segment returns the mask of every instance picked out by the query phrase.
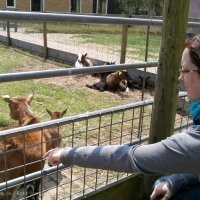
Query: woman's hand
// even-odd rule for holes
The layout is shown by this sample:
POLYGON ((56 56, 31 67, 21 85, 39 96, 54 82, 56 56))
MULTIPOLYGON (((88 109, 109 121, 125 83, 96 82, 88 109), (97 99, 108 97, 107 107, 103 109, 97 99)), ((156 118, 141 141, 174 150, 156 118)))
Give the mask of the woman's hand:
POLYGON ((56 149, 52 149, 45 153, 44 158, 47 158, 48 160, 48 164, 51 166, 55 166, 60 164, 60 157, 62 150, 61 148, 54 148, 56 149))
POLYGON ((156 185, 150 197, 150 200, 167 200, 171 198, 172 194, 172 193, 169 188, 167 182, 160 182, 160 183, 156 185))

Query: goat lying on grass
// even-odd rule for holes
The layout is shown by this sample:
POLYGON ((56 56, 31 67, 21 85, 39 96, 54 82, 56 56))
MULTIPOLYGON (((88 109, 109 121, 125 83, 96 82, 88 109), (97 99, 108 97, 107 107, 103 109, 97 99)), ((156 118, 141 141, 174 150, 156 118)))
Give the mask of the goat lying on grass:
MULTIPOLYGON (((48 128, 48 130, 51 136, 51 140, 50 142, 51 144, 50 143, 51 148, 61 147, 60 146, 62 138, 61 131, 60 133, 59 127, 51 127, 53 128, 48 128)), ((58 112, 58 111, 53 112, 46 108, 47 111, 51 118, 51 120, 62 118, 66 113, 67 111, 67 109, 63 110, 62 112, 58 112)))
MULTIPOLYGON (((50 134, 47 129, 43 130, 31 131, 25 135, 21 135, 0 141, 0 182, 4 182, 21 176, 25 176, 27 174, 35 172, 43 169, 45 162, 43 156, 46 151, 50 149, 50 142, 51 138, 50 134)), ((29 105, 33 98, 32 94, 25 98, 18 98, 20 97, 11 98, 8 96, 3 97, 4 101, 8 103, 10 110, 10 115, 12 119, 19 121, 19 127, 34 124, 40 123, 42 121, 33 115, 29 105)), ((4 196, 1 192, 0 199, 11 199, 13 194, 17 187, 12 188, 8 189, 4 192, 4 196)), ((36 180, 35 183, 35 189, 34 187, 35 192, 39 192, 39 188, 40 180, 36 180)))
POLYGON ((75 63, 75 68, 79 68, 93 66, 93 64, 89 58, 87 58, 87 53, 85 54, 79 54, 78 57, 77 61, 75 63))
POLYGON ((125 92, 123 91, 128 91, 127 83, 131 78, 126 70, 121 70, 123 71, 117 71, 113 73, 108 75, 106 78, 106 88, 110 91, 115 91, 119 90, 125 92))
POLYGON ((125 92, 123 91, 128 91, 127 82, 131 79, 127 71, 125 70, 120 70, 122 71, 117 71, 108 75, 105 79, 103 78, 100 79, 100 81, 92 85, 90 85, 86 84, 86 87, 93 89, 99 90, 101 92, 106 91, 104 90, 115 91, 119 90, 125 92))

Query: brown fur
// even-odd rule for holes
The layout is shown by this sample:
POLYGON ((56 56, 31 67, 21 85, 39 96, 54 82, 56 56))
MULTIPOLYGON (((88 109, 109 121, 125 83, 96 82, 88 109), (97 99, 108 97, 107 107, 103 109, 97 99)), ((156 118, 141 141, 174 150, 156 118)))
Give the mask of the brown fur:
POLYGON ((87 52, 86 54, 82 54, 81 60, 80 63, 84 64, 82 65, 87 67, 90 66, 87 60, 87 52))
MULTIPOLYGON (((50 141, 51 137, 47 129, 42 131, 32 131, 27 134, 13 137, 8 139, 2 140, 0 142, 0 182, 7 181, 31 173, 38 171, 43 169, 45 162, 43 156, 46 151, 50 149, 50 141)), ((33 98, 32 94, 25 98, 12 98, 6 97, 2 99, 8 103, 10 110, 10 115, 12 119, 19 121, 19 127, 22 126, 40 123, 41 121, 33 115, 29 105, 33 98)), ((7 200, 11 199, 16 187, 6 190, 7 200)), ((1 195, 0 199, 6 199, 6 197, 1 195)))
MULTIPOLYGON (((53 128, 48 128, 48 130, 51 136, 51 140, 50 144, 51 148, 61 147, 60 146, 62 138, 62 137, 59 127, 51 127, 53 128)), ((67 110, 68 109, 63 110, 62 112, 58 112, 58 111, 53 112, 48 109, 46 109, 52 120, 54 119, 58 119, 63 117, 66 114, 67 110)))
POLYGON ((127 87, 127 81, 131 79, 127 71, 125 70, 121 70, 123 71, 117 71, 113 73, 108 75, 106 78, 106 84, 107 90, 113 91, 117 91, 119 89, 121 91, 126 91, 127 87))

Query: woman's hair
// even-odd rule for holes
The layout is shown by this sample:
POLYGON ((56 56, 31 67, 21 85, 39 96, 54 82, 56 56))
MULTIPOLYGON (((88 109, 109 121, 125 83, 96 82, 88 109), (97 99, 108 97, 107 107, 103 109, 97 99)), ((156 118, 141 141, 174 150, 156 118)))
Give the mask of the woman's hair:
POLYGON ((199 71, 200 69, 200 34, 198 34, 194 36, 193 37, 186 40, 185 47, 189 49, 190 52, 191 62, 198 67, 199 71))

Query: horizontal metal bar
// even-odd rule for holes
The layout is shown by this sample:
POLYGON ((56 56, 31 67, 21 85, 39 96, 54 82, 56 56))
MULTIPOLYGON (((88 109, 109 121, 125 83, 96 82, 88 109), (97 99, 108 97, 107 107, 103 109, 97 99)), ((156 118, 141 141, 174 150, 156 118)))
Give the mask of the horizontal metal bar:
POLYGON ((153 100, 143 100, 145 101, 135 102, 131 104, 122 105, 114 107, 86 113, 73 116, 66 117, 59 119, 49 121, 45 122, 42 122, 38 124, 30 125, 22 127, 16 128, 11 129, 3 131, 0 131, 0 139, 4 139, 19 135, 27 133, 34 130, 40 130, 54 126, 57 124, 62 125, 71 123, 87 119, 105 115, 112 113, 120 112, 120 111, 124 110, 128 110, 143 106, 150 105, 154 104, 153 103, 153 100))
POLYGON ((141 62, 128 64, 124 64, 104 65, 90 67, 78 68, 67 68, 51 70, 36 71, 24 72, 16 73, 0 74, 0 82, 6 82, 17 81, 34 79, 38 79, 54 77, 67 76, 71 75, 84 74, 88 74, 100 72, 105 72, 109 71, 134 69, 143 68, 154 67, 158 66, 158 62, 154 61, 151 62, 141 62))
MULTIPOLYGON (((65 165, 60 164, 58 167, 52 167, 39 171, 29 174, 28 175, 13 179, 6 182, 0 183, 0 190, 2 190, 6 188, 7 187, 12 187, 19 184, 23 184, 25 182, 34 181, 32 180, 38 179, 47 175, 54 173, 59 170, 60 170, 64 169, 68 167, 63 166, 65 165)), ((150 136, 148 136, 141 137, 143 138, 133 140, 131 143, 124 143, 126 144, 133 145, 140 144, 138 143, 143 142, 148 141, 149 137, 150 136)), ((174 127, 174 131, 178 130, 178 129, 187 127, 192 125, 192 123, 187 123, 180 126, 178 126, 174 127)))
MULTIPOLYGON (((107 115, 107 114, 119 112, 123 110, 128 110, 137 108, 143 106, 151 105, 153 104, 153 100, 145 100, 143 101, 135 102, 130 104, 122 105, 110 108, 103 109, 95 111, 77 115, 74 116, 64 117, 60 119, 53 120, 39 123, 40 124, 36 124, 22 127, 10 129, 8 130, 0 131, 0 139, 4 139, 19 135, 27 133, 34 130, 41 130, 47 128, 51 128, 49 127, 55 126, 55 124, 63 125, 67 124, 72 123, 83 120, 96 117, 107 115)), ((187 92, 179 92, 179 97, 185 97, 187 96, 187 92)))
MULTIPOLYGON (((88 15, 78 14, 66 14, 52 13, 32 12, 9 11, 0 11, 0 20, 8 20, 19 21, 50 22, 66 22, 83 23, 104 24, 108 24, 129 25, 141 25, 158 26, 162 26, 163 22, 163 20, 157 19, 149 19, 133 18, 121 17, 101 16, 88 15)), ((188 22, 188 27, 198 27, 200 26, 200 22, 188 22)))
MULTIPOLYGON (((40 178, 56 172, 66 168, 68 168, 61 164, 58 166, 54 167, 50 167, 46 169, 45 169, 23 176, 10 180, 6 182, 0 183, 0 190, 2 190, 6 188, 12 187, 16 185, 23 184, 25 182, 29 182, 40 178)), ((142 141, 147 141, 149 137, 147 136, 143 137, 142 138, 133 140, 131 143, 124 143, 127 144, 133 145, 138 144, 142 141)))
POLYGON ((68 14, 50 13, 34 12, 6 11, 0 11, 0 20, 4 20, 23 21, 52 22, 66 22, 83 23, 104 24, 108 24, 129 25, 152 25, 161 26, 162 24, 162 20, 154 19, 146 19, 136 18, 120 17, 100 16, 89 15, 77 14, 68 14))
POLYGON ((63 166, 65 165, 60 164, 57 168, 57 165, 56 167, 52 167, 39 171, 23 176, 10 180, 6 182, 0 183, 0 190, 2 190, 6 188, 12 187, 16 185, 23 184, 25 182, 27 182, 35 180, 45 176, 53 173, 57 171, 57 170, 61 170, 67 167, 63 166))

